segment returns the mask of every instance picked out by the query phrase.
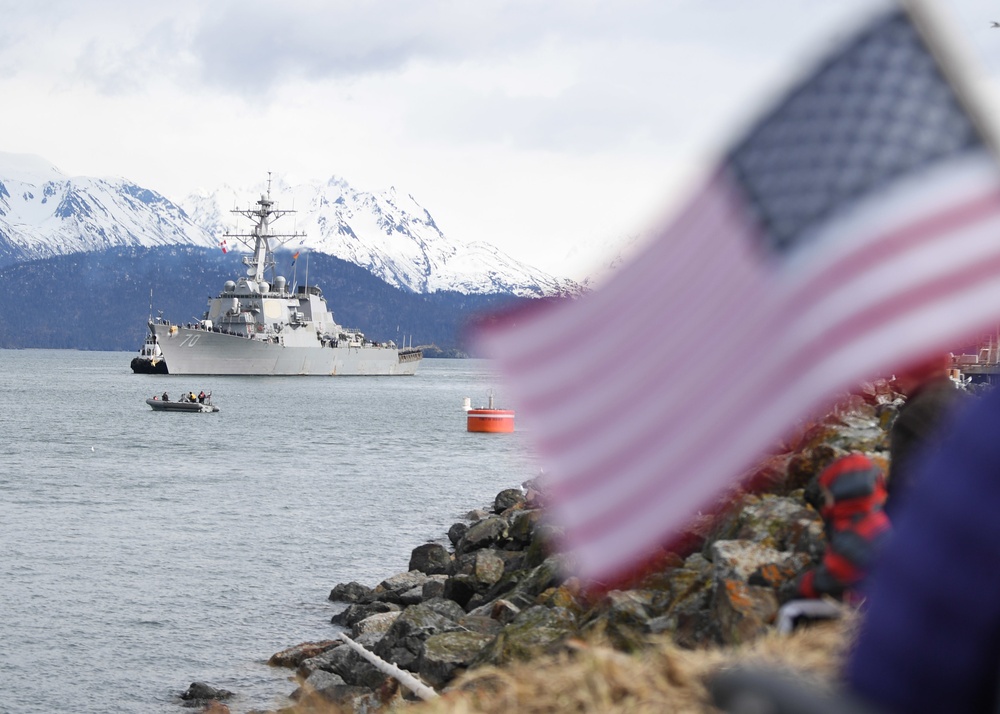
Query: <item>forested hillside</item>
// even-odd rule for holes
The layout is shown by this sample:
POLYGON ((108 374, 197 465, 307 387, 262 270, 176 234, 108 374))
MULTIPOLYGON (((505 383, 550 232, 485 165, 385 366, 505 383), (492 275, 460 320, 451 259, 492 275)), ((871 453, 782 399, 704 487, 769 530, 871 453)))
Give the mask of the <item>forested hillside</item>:
MULTIPOLYGON (((152 312, 177 323, 197 320, 204 313, 208 298, 217 294, 227 279, 234 279, 245 270, 238 254, 186 246, 170 246, 151 248, 119 248, 102 252, 80 253, 12 265, 0 269, 0 348, 44 348, 137 351, 145 335, 152 291, 152 312)), ((357 328, 376 341, 391 340, 432 347, 427 356, 459 354, 467 350, 462 333, 471 318, 524 303, 525 299, 504 295, 471 295, 454 292, 419 294, 391 287, 362 268, 329 255, 309 254, 308 262, 301 256, 293 269, 289 252, 276 253, 277 272, 292 282, 320 285, 339 324, 357 328)))

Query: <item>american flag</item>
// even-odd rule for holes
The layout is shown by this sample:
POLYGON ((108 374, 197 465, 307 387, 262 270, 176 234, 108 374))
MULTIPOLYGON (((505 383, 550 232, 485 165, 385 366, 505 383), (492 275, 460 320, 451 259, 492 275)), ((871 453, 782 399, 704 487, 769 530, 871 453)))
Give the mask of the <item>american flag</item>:
POLYGON ((695 514, 709 506, 799 421, 825 409, 838 391, 952 346, 1000 320, 1000 169, 932 51, 925 29, 901 8, 878 16, 790 92, 737 143, 676 218, 641 254, 599 289, 582 297, 519 316, 515 325, 484 327, 479 344, 498 361, 520 423, 537 443, 552 501, 549 518, 564 529, 563 545, 581 576, 595 584, 624 579, 679 533, 695 514))

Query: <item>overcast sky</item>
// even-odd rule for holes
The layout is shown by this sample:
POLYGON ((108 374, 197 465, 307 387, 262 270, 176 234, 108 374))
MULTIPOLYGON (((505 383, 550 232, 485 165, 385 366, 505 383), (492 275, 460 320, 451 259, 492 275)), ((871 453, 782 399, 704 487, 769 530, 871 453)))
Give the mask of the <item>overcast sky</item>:
MULTIPOLYGON (((293 181, 342 177, 360 190, 398 189, 410 193, 430 211, 446 234, 461 241, 488 240, 520 260, 559 274, 571 273, 602 256, 608 246, 636 233, 681 198, 691 182, 787 80, 879 4, 874 0, 374 0, 173 0, 164 3, 139 0, 0 0, 1 151, 41 155, 69 175, 123 176, 178 201, 196 188, 251 184, 273 170, 293 181)), ((977 70, 970 76, 991 102, 1000 74, 1000 31, 989 26, 1000 14, 996 0, 950 0, 938 3, 977 70)))

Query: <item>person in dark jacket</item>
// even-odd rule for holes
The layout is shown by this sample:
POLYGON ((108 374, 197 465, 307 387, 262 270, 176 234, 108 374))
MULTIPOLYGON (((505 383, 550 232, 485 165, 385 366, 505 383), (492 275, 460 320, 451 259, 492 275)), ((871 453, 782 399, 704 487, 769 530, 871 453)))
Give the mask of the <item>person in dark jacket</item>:
POLYGON ((802 575, 794 586, 792 596, 801 599, 818 598, 824 595, 851 602, 856 601, 856 591, 866 576, 873 558, 890 531, 889 521, 883 509, 886 497, 882 472, 872 461, 862 454, 856 453, 838 459, 825 468, 816 480, 824 501, 820 511, 823 518, 827 541, 826 549, 820 565, 802 575))
POLYGON ((940 443, 939 432, 941 426, 968 395, 948 376, 947 371, 950 361, 946 355, 925 361, 895 379, 896 388, 907 398, 890 428, 890 463, 888 475, 886 511, 892 518, 910 487, 915 466, 934 451, 940 443))
POLYGON ((979 399, 971 400, 946 427, 939 449, 916 469, 911 487, 894 520, 893 533, 873 569, 868 586, 867 610, 856 644, 846 666, 848 687, 883 711, 895 714, 929 714, 942 712, 983 713, 1000 711, 1000 530, 1000 388, 979 399))

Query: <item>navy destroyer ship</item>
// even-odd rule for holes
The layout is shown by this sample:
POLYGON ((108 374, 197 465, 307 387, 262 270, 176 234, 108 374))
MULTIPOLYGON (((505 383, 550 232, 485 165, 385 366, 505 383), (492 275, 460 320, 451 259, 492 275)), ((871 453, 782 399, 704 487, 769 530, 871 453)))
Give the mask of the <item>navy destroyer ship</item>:
POLYGON ((254 208, 231 211, 256 222, 250 234, 227 233, 224 238, 237 238, 252 247, 252 253, 243 257, 246 275, 226 282, 218 296, 209 300, 208 309, 201 320, 192 324, 174 324, 162 319, 149 321, 149 329, 165 360, 169 374, 206 375, 413 375, 423 357, 419 348, 399 349, 394 342, 377 342, 367 339, 363 333, 337 325, 319 286, 314 285, 288 286, 285 276, 275 276, 273 249, 292 238, 302 238, 303 234, 277 234, 271 232, 271 223, 292 210, 278 210, 272 200, 269 179, 267 193, 261 195, 254 208))

